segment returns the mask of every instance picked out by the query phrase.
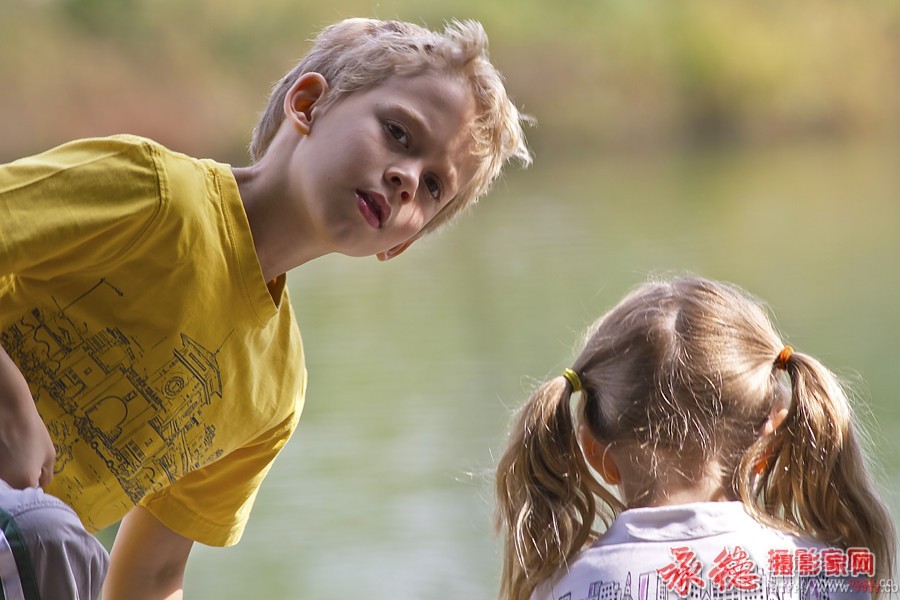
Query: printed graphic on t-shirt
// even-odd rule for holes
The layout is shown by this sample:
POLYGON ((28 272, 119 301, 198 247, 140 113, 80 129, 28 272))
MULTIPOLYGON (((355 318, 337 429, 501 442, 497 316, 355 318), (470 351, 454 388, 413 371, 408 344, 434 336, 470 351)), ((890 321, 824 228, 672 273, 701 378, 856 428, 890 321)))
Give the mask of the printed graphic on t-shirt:
POLYGON ((95 306, 111 306, 125 296, 112 282, 102 280, 81 295, 65 303, 56 298, 57 310, 36 308, 0 333, 0 342, 22 371, 30 385, 37 406, 57 446, 56 473, 75 467, 78 475, 70 478, 62 495, 75 504, 85 484, 110 479, 100 473, 111 472, 132 503, 138 503, 146 493, 160 489, 185 474, 215 460, 224 452, 214 446, 216 428, 203 418, 204 409, 222 397, 222 381, 216 351, 208 349, 184 332, 174 339, 138 340, 121 328, 86 321, 78 303, 89 302, 95 306), (148 364, 148 348, 154 349, 155 364, 148 364), (73 463, 75 453, 80 459, 73 463))
POLYGON ((586 589, 562 590, 557 600, 777 600, 792 598, 804 600, 827 600, 837 594, 870 593, 874 591, 871 578, 875 571, 874 555, 867 548, 851 548, 847 550, 806 548, 769 550, 766 565, 757 564, 742 547, 725 548, 711 561, 703 562, 688 545, 670 548, 670 560, 653 570, 627 572, 624 581, 597 579, 586 584, 586 589))

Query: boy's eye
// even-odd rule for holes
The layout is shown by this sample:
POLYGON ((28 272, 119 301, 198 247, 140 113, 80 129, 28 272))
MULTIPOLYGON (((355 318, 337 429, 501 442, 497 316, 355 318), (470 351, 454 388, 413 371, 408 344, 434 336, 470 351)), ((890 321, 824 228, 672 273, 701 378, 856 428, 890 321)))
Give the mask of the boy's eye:
POLYGON ((425 176, 424 182, 426 186, 428 191, 432 196, 436 200, 440 201, 442 196, 442 192, 440 182, 436 177, 430 176, 425 176))
POLYGON ((394 139, 401 143, 402 145, 407 146, 409 142, 409 137, 404 127, 392 122, 385 123, 385 128, 388 134, 394 139))

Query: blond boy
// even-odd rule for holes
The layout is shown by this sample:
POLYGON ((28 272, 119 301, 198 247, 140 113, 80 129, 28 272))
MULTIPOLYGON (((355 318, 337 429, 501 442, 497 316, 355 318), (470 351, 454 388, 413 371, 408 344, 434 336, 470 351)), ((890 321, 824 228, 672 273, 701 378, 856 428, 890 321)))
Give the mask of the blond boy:
MULTIPOLYGON (((103 588, 104 598, 180 598, 185 564, 194 541, 227 547, 240 539, 261 480, 298 423, 306 385, 302 346, 285 287, 285 272, 328 253, 393 259, 426 233, 447 222, 485 193, 508 158, 529 162, 518 114, 487 58, 485 33, 477 22, 453 23, 439 34, 408 23, 353 19, 323 29, 309 54, 277 84, 251 142, 252 165, 241 169, 174 153, 149 140, 128 136, 78 141, 0 168, 0 347, 0 477, 15 489, 38 485, 73 508, 88 530, 94 531, 122 519, 103 588)), ((36 574, 39 584, 60 593, 59 576, 36 574)), ((69 589, 89 598, 96 593, 69 589)))

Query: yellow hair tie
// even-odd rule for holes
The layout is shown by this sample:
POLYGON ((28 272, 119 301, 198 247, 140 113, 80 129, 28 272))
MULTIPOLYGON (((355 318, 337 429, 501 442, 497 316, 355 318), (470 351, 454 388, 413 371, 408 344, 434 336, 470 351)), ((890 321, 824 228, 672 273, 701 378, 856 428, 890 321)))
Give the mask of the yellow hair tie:
POLYGON ((571 384, 574 392, 582 391, 583 387, 582 386, 581 381, 577 373, 573 370, 569 368, 566 368, 563 373, 563 377, 571 384))

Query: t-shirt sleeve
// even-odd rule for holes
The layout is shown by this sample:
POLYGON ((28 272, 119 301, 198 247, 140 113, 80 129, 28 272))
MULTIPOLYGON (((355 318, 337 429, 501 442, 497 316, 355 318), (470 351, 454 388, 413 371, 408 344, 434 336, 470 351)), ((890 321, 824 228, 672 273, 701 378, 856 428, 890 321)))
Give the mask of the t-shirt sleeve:
POLYGON ((159 211, 163 196, 154 147, 149 141, 129 136, 80 140, 0 166, 0 276, 12 274, 42 279, 47 279, 78 269, 103 268, 126 252, 149 226, 159 211))
POLYGON ((259 487, 281 449, 290 437, 297 425, 300 413, 293 413, 290 417, 261 435, 249 444, 231 452, 207 466, 190 473, 160 491, 146 496, 140 503, 172 531, 195 541, 212 546, 230 546, 238 543, 248 520, 259 487))

